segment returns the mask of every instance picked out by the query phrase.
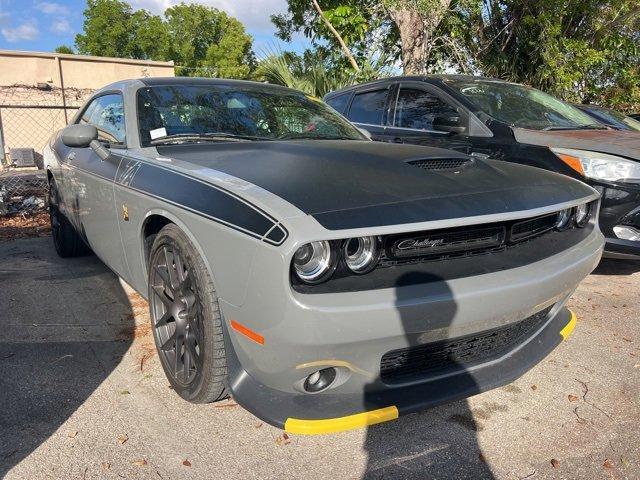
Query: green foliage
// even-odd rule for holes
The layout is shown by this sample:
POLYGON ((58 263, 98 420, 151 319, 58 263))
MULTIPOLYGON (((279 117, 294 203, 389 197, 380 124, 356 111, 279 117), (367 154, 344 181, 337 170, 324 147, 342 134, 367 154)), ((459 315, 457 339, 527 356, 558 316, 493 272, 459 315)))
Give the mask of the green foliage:
POLYGON ((570 101, 596 103, 626 109, 640 106, 640 4, 635 0, 541 0, 534 2, 519 0, 465 0, 456 2, 454 12, 441 27, 443 35, 456 38, 458 48, 466 54, 454 56, 454 49, 445 44, 438 53, 462 69, 474 70, 488 75, 528 84, 570 101))
POLYGON ((321 98, 331 91, 355 84, 387 76, 391 74, 386 57, 378 57, 374 60, 370 58, 360 62, 361 71, 357 73, 339 64, 334 63, 332 57, 322 50, 306 50, 302 56, 292 52, 278 52, 270 54, 259 62, 255 74, 257 79, 299 90, 313 96, 321 98))
POLYGON ((54 51, 57 53, 64 54, 73 54, 75 53, 72 47, 65 45, 61 45, 57 47, 56 47, 54 51))
POLYGON ((174 60, 177 75, 200 76, 211 76, 229 78, 248 78, 256 62, 251 51, 252 38, 246 33, 242 24, 236 19, 219 10, 201 5, 181 3, 166 10, 163 18, 143 10, 134 10, 127 3, 117 0, 87 0, 83 33, 76 36, 76 46, 80 54, 156 60, 174 60))
MULTIPOLYGON (((383 56, 391 61, 397 59, 399 55, 397 29, 380 2, 376 0, 323 0, 319 2, 325 16, 341 35, 358 62, 365 61, 375 53, 384 52, 383 56)), ((293 33, 302 33, 311 40, 313 47, 321 50, 333 57, 331 61, 341 61, 342 55, 335 37, 323 23, 309 0, 288 0, 288 12, 271 16, 272 23, 276 26, 277 36, 285 41, 291 41, 293 33)))

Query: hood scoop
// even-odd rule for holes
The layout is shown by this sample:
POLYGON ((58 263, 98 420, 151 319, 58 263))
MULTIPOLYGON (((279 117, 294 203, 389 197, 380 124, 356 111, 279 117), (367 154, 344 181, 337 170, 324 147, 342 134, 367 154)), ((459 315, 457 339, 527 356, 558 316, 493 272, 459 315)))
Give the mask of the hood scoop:
POLYGON ((443 158, 437 159, 426 159, 412 160, 405 163, 427 170, 434 171, 447 171, 458 170, 473 162, 473 159, 461 158, 443 158))

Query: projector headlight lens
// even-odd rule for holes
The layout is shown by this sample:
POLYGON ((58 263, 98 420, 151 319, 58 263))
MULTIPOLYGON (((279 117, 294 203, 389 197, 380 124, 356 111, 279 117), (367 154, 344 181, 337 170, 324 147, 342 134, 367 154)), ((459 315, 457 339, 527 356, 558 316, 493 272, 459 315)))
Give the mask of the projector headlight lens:
POLYGON ((300 247, 293 256, 293 264, 294 270, 298 278, 305 283, 314 284, 324 281, 332 273, 335 262, 334 261, 335 256, 330 243, 327 241, 314 241, 300 247))
POLYGON ((561 231, 566 229, 570 226, 570 222, 572 214, 572 209, 566 209, 558 212, 558 218, 556 224, 556 228, 561 231))
POLYGON ((379 254, 378 239, 374 236, 368 236, 364 237, 357 237, 349 239, 344 242, 343 251, 344 260, 346 265, 352 272, 360 274, 370 272, 377 265, 379 254))
POLYGON ((588 222, 590 218, 591 214, 591 208, 590 204, 586 203, 580 205, 576 207, 575 218, 575 222, 578 227, 584 227, 588 222))

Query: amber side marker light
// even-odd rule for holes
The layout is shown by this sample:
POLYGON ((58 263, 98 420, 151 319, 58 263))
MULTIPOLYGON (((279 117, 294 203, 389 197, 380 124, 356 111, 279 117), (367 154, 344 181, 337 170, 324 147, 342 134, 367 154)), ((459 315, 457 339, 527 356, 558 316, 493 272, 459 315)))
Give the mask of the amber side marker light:
POLYGON ((554 152, 555 155, 559 158, 566 164, 574 170, 584 176, 585 176, 585 173, 579 158, 564 153, 554 152))
POLYGON ((244 335, 253 341, 261 345, 264 345, 264 337, 245 326, 234 320, 231 320, 230 324, 233 329, 238 332, 244 335))

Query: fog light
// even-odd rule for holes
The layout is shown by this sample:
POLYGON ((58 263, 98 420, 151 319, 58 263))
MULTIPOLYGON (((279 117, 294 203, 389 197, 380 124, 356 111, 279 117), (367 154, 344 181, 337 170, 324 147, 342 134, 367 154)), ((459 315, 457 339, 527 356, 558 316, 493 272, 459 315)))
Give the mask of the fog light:
POLYGON ((635 241, 640 241, 640 230, 633 227, 627 226, 614 226, 613 230, 616 236, 621 239, 635 241))
POLYGON ((305 381, 303 386, 306 391, 312 393, 316 393, 321 391, 329 387, 334 381, 336 377, 336 371, 333 367, 329 367, 315 372, 308 376, 305 381))

